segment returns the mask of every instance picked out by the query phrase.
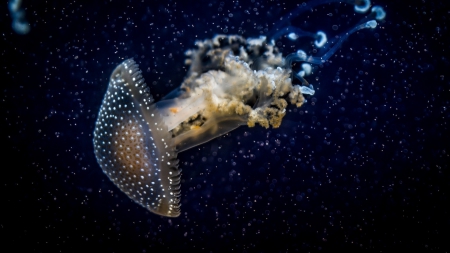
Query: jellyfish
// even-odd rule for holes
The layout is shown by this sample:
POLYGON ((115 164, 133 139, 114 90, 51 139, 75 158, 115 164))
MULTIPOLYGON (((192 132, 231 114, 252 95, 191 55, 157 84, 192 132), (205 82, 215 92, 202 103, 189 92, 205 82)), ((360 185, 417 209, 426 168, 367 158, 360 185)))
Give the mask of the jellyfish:
MULTIPOLYGON (((300 50, 284 57, 273 41, 285 35, 292 39, 302 36, 310 36, 317 40, 316 47, 326 45, 326 36, 324 32, 313 34, 291 26, 282 27, 284 23, 276 24, 272 32, 258 38, 247 38, 237 35, 217 35, 212 38, 196 42, 196 48, 187 51, 185 64, 189 66, 188 74, 180 86, 158 101, 152 97, 150 87, 146 85, 143 75, 134 59, 126 60, 117 66, 112 73, 96 122, 93 141, 96 158, 104 172, 127 196, 150 211, 162 216, 175 217, 180 216, 180 184, 181 170, 178 165, 177 154, 227 133, 243 125, 250 127, 257 125, 276 128, 280 126, 289 104, 299 107, 305 103, 305 97, 315 94, 314 87, 303 78, 312 70, 308 64, 320 64, 328 60, 348 37, 356 31, 367 28, 375 28, 378 23, 374 20, 364 20, 332 43, 332 47, 322 56, 309 56, 300 50), (291 67, 294 62, 303 63, 303 70, 295 74, 291 67)), ((310 5, 302 5, 284 20, 288 20, 317 5, 336 1, 315 1, 310 5)), ((368 11, 370 1, 353 1, 357 12, 368 11)), ((375 7, 373 18, 379 17, 382 7, 375 7)))

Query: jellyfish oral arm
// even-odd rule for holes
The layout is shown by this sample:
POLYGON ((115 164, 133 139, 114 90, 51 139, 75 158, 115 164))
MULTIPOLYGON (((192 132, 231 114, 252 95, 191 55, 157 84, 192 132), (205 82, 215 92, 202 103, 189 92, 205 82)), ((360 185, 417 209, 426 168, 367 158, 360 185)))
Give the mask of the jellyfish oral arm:
MULTIPOLYGON (((224 54, 224 58, 216 68, 199 75, 191 73, 192 77, 187 79, 181 86, 184 91, 178 97, 158 102, 156 106, 168 128, 172 132, 173 140, 179 152, 203 143, 226 133, 242 125, 252 126, 259 124, 265 127, 273 126, 278 128, 284 115, 287 103, 282 97, 289 95, 294 90, 290 76, 290 71, 279 68, 270 68, 256 71, 250 68, 248 63, 231 54, 224 54)), ((292 103, 300 105, 303 100, 301 93, 289 96, 292 103)), ((202 45, 207 44, 212 41, 205 41, 202 45)))

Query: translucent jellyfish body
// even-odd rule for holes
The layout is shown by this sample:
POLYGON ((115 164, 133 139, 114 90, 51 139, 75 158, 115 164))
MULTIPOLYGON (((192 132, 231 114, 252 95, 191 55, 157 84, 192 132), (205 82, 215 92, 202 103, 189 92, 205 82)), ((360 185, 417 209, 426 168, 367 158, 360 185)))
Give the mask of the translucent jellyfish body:
MULTIPOLYGON (((284 34, 293 39, 311 34, 291 26, 271 32, 269 37, 251 38, 247 39, 236 35, 216 35, 214 38, 196 42, 196 48, 186 52, 186 64, 191 67, 182 85, 170 93, 159 101, 155 102, 135 61, 130 59, 118 65, 111 75, 109 85, 99 112, 94 133, 94 146, 97 159, 103 170, 114 183, 132 199, 152 212, 165 216, 175 217, 180 215, 180 181, 181 171, 178 167, 177 153, 201 144, 229 132, 241 125, 271 127, 279 127, 286 113, 286 107, 290 104, 300 107, 305 101, 304 95, 314 95, 313 87, 302 77, 312 71, 308 63, 321 63, 328 59, 351 33, 364 28, 374 28, 377 22, 372 20, 363 22, 336 40, 327 53, 321 57, 308 56, 300 50, 284 57, 273 42, 284 34), (304 62, 303 70, 298 73, 293 73, 291 67, 292 62, 304 62)), ((323 46, 326 42, 326 34, 320 31, 315 37, 317 41, 316 46, 323 46)), ((300 14, 304 8, 303 4, 295 14, 300 14)), ((319 1, 312 4, 327 3, 333 1, 319 1)), ((365 5, 369 1, 360 1, 359 6, 365 5)))

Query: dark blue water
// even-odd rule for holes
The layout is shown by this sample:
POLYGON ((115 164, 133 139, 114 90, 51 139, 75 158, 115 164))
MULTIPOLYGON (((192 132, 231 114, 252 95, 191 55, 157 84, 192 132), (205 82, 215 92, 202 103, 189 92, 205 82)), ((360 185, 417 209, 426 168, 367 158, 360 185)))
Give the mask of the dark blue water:
MULTIPOLYGON (((255 37, 266 34, 279 19, 295 8, 296 3, 277 1, 93 1, 23 1, 23 7, 31 29, 27 35, 16 34, 11 28, 11 18, 5 3, 1 10, 1 78, 2 174, 1 178, 2 208, 0 228, 3 245, 17 249, 26 248, 34 252, 70 252, 85 249, 107 252, 157 252, 186 249, 202 252, 238 252, 387 251, 395 249, 448 252, 449 200, 449 66, 448 5, 437 1, 376 1, 387 11, 387 18, 374 30, 363 30, 351 36, 328 62, 317 68, 307 78, 317 91, 302 108, 291 107, 280 129, 270 129, 241 127, 227 135, 178 155, 183 172, 182 181, 181 216, 173 219, 158 216, 135 204, 106 177, 97 163, 93 152, 92 135, 97 114, 112 70, 124 59, 132 57, 138 62, 154 97, 161 98, 181 83, 187 71, 184 54, 195 42, 222 33, 255 37)), ((356 24, 364 15, 354 13, 350 5, 329 4, 292 20, 292 24, 313 32, 323 30, 331 38, 346 31, 356 24)), ((313 54, 309 40, 294 43, 282 38, 277 44, 285 54, 301 49, 313 54)))

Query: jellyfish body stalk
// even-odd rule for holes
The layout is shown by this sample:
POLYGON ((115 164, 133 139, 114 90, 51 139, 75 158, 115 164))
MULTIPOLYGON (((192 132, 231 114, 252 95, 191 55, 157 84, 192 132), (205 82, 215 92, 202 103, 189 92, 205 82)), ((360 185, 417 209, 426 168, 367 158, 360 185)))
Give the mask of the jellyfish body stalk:
MULTIPOLYGON (((365 22, 353 28, 338 38, 322 57, 308 56, 302 49, 285 57, 273 41, 288 33, 293 33, 291 40, 296 36, 312 36, 321 47, 326 43, 326 35, 322 32, 312 34, 292 26, 279 30, 288 20, 315 6, 338 1, 330 0, 319 0, 301 6, 275 26, 275 31, 259 38, 247 38, 237 35, 217 35, 212 38, 196 42, 196 47, 187 51, 185 63, 189 70, 182 84, 159 101, 154 100, 137 64, 133 59, 125 60, 114 69, 110 77, 108 87, 99 111, 95 127, 93 141, 96 158, 101 168, 114 184, 130 198, 148 210, 161 216, 176 217, 181 214, 180 203, 181 170, 178 165, 178 153, 209 141, 244 125, 251 127, 259 126, 276 128, 281 125, 289 104, 301 107, 306 101, 305 96, 315 95, 314 87, 303 77, 310 74, 312 70, 311 64, 320 64, 328 60, 351 34, 361 29, 375 27, 377 23, 373 20, 365 22), (302 62, 300 71, 293 73, 292 62, 302 62), (301 85, 295 84, 295 78, 301 85)), ((354 3, 356 11, 366 11, 370 6, 369 0, 343 1, 354 3)), ((374 16, 385 16, 381 8, 372 11, 374 16)))

